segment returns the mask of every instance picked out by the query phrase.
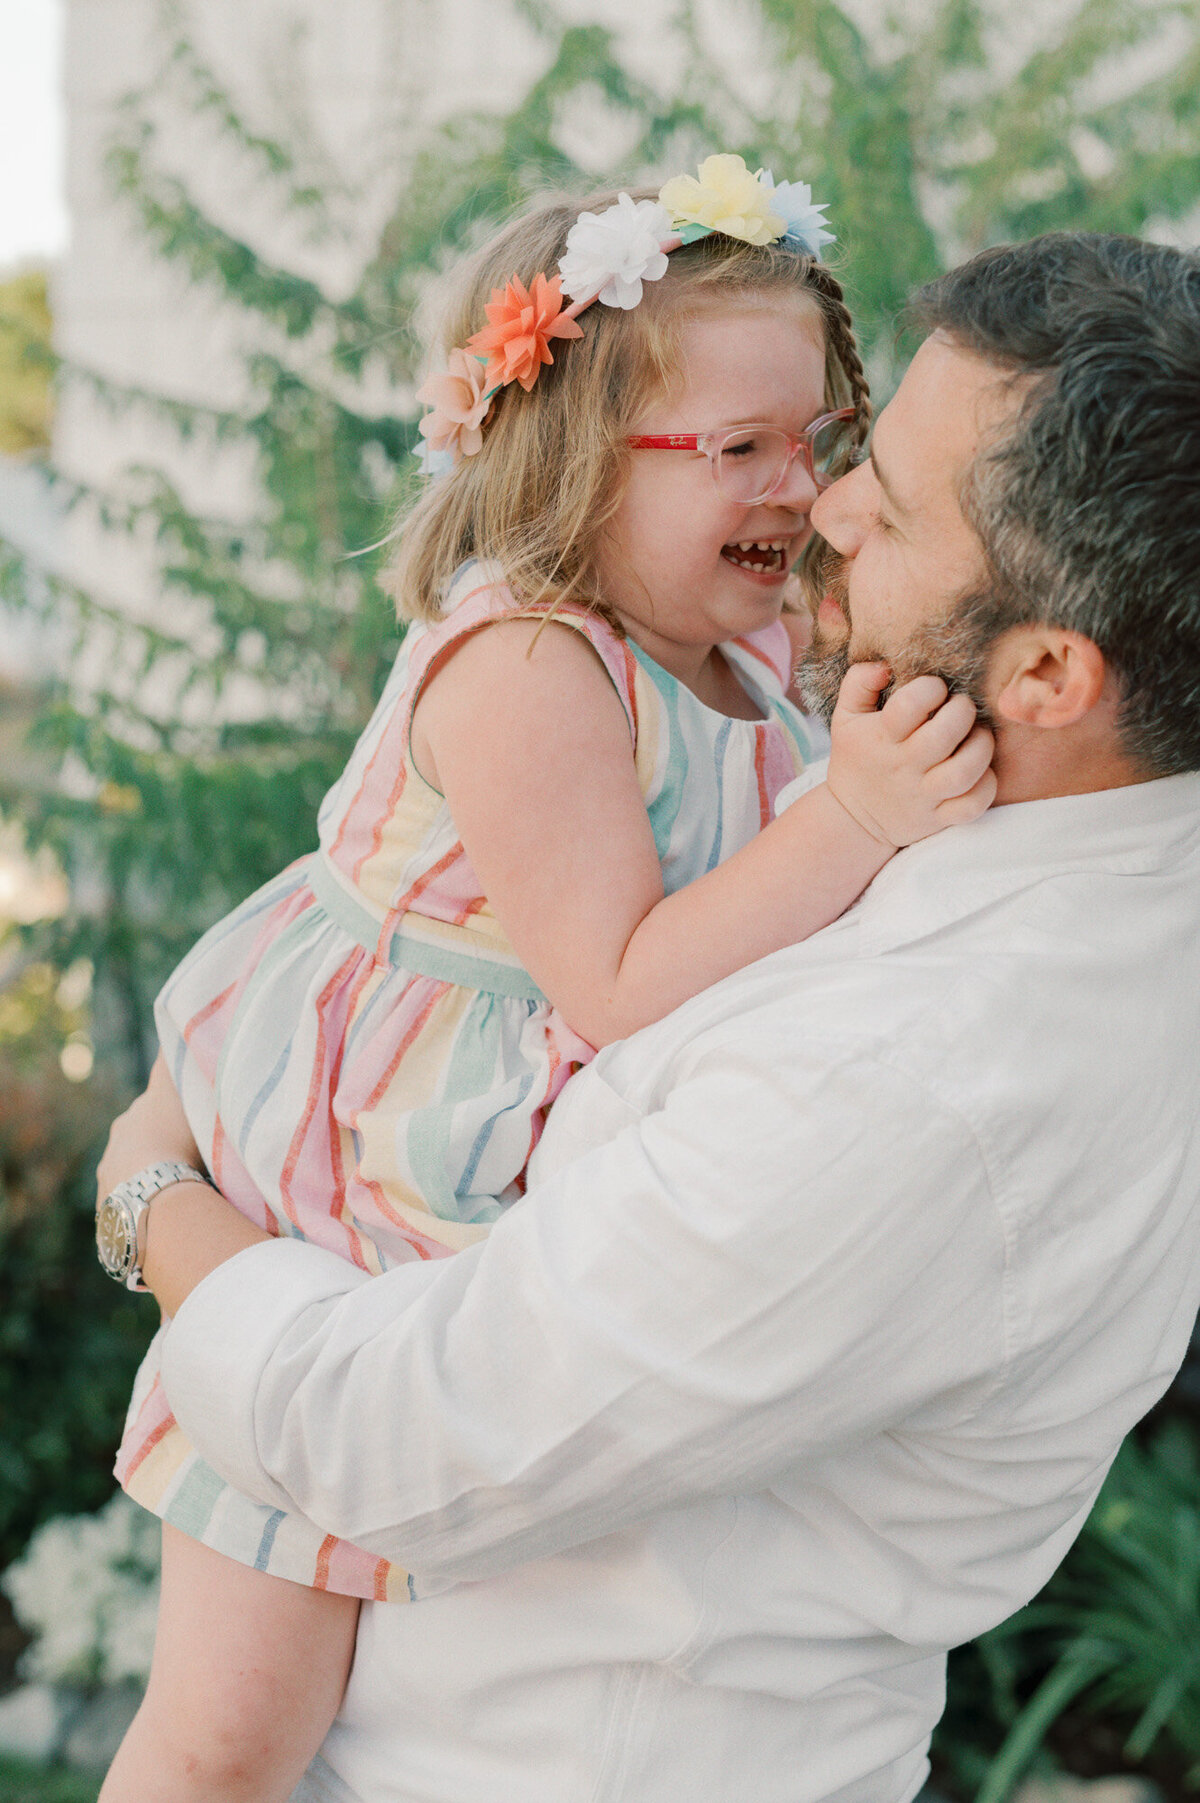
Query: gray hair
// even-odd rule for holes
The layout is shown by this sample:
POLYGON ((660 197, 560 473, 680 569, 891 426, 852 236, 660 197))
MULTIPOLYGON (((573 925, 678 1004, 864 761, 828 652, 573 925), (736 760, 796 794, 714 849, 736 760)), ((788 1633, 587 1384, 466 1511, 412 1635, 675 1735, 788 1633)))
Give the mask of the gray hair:
POLYGON ((917 292, 912 308, 916 321, 1030 383, 1013 428, 977 456, 961 500, 988 559, 999 619, 1005 624, 1039 623, 1079 631, 1097 644, 1115 674, 1120 692, 1118 727, 1126 754, 1153 776, 1200 769, 1200 255, 1124 237, 1054 232, 1022 245, 994 247, 917 292))

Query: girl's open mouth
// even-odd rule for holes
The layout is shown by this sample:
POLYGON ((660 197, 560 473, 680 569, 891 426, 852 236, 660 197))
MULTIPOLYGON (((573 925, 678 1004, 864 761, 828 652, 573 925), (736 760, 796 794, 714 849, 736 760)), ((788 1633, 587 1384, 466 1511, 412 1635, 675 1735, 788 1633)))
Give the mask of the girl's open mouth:
POLYGON ((724 545, 720 556, 740 567, 759 574, 782 575, 787 571, 787 540, 772 541, 752 541, 724 545))

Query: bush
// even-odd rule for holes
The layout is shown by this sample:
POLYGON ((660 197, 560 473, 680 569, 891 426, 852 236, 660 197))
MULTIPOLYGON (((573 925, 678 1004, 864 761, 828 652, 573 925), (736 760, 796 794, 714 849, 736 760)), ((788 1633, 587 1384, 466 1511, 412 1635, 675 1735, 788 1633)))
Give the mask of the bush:
MULTIPOLYGON (((6 1041, 0 1032, 0 1569, 15 1557, 39 1523, 53 1516, 97 1509, 113 1491, 112 1464, 134 1373, 157 1321, 154 1309, 114 1286, 99 1268, 94 1251, 94 1175, 97 1155, 118 1100, 102 1076, 85 1083, 68 1082, 58 1063, 63 1043, 52 1019, 6 1041)), ((0 1002, 29 1013, 34 1002, 27 972, 0 995, 0 1002)))

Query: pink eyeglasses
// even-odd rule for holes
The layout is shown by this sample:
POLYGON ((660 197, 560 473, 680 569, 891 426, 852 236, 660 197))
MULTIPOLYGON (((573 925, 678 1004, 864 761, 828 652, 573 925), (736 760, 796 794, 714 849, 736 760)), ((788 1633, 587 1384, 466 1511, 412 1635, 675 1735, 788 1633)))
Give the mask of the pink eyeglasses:
POLYGON ((715 482, 724 497, 744 506, 768 500, 782 485, 795 458, 799 455, 816 489, 823 490, 852 465, 855 448, 852 426, 858 416, 855 408, 849 407, 822 414, 798 434, 765 424, 748 424, 705 433, 631 436, 626 442, 634 449, 702 451, 707 455, 715 482))

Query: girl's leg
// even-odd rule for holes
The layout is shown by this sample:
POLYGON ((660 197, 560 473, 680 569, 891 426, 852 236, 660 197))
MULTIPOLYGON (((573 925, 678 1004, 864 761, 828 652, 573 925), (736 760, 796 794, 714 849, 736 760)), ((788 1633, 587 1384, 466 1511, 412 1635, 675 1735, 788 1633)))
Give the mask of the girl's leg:
POLYGON ((161 1597, 151 1673, 146 1695, 105 1780, 98 1803, 285 1803, 320 1745, 339 1707, 352 1659, 359 1604, 357 1599, 313 1590, 241 1565, 164 1524, 161 1597))

